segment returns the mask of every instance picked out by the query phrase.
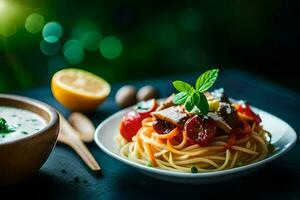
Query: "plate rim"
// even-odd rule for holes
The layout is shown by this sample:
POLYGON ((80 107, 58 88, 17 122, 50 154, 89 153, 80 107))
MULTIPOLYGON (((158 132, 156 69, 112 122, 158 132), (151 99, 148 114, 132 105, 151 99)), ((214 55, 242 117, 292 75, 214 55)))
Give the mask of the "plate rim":
POLYGON ((289 131, 291 135, 292 139, 291 143, 282 151, 278 153, 264 159, 263 160, 240 167, 211 172, 192 173, 172 171, 156 168, 146 166, 127 159, 118 154, 111 151, 102 143, 99 139, 100 130, 110 121, 116 117, 125 113, 133 108, 133 106, 126 108, 121 110, 114 113, 107 118, 98 125, 95 131, 94 140, 98 147, 105 153, 111 157, 121 162, 137 169, 142 170, 149 173, 167 176, 196 179, 200 178, 215 177, 228 175, 237 173, 245 171, 249 171, 263 166, 270 162, 283 156, 293 148, 296 143, 297 139, 297 135, 295 130, 286 122, 280 118, 268 112, 258 108, 252 106, 253 108, 272 116, 273 117, 287 125, 289 131))

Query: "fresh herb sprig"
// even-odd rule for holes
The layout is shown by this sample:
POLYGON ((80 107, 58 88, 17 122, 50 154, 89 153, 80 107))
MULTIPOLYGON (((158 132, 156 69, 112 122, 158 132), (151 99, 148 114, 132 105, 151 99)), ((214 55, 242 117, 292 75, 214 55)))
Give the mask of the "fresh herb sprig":
POLYGON ((184 105, 186 110, 189 112, 199 115, 207 115, 209 108, 208 102, 206 97, 203 93, 208 90, 215 82, 218 76, 219 69, 213 69, 207 71, 198 77, 197 82, 196 80, 195 88, 188 83, 187 83, 183 81, 177 80, 173 82, 173 86, 180 92, 178 93, 177 93, 173 99, 173 103, 177 105, 184 105))
POLYGON ((7 134, 14 131, 14 129, 10 127, 9 126, 4 118, 0 118, 0 134, 7 134))
POLYGON ((237 163, 237 166, 240 167, 245 166, 245 163, 241 161, 237 163))
POLYGON ((198 169, 196 167, 192 167, 191 169, 191 173, 198 173, 198 169))

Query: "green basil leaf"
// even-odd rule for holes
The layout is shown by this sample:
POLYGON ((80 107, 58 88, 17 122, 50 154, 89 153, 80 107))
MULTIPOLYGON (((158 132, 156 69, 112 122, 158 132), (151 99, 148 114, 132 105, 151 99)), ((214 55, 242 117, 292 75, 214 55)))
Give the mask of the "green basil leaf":
POLYGON ((185 104, 185 109, 189 112, 191 112, 194 106, 193 99, 192 101, 192 96, 189 96, 186 100, 184 106, 185 104))
POLYGON ((195 105, 199 104, 200 100, 200 96, 199 93, 193 92, 187 99, 185 103, 185 107, 187 111, 197 114, 198 113, 200 113, 196 111, 199 110, 197 107, 195 109, 195 105))
POLYGON ((200 101, 200 94, 196 92, 193 92, 191 95, 191 99, 194 105, 198 105, 200 101))
POLYGON ((217 79, 219 70, 217 69, 214 69, 207 71, 198 77, 195 88, 196 88, 196 91, 200 92, 204 92, 210 88, 214 83, 216 80, 217 79))
POLYGON ((176 94, 173 99, 173 103, 177 105, 180 105, 185 103, 185 102, 188 97, 188 93, 186 92, 181 92, 177 94, 176 94))
POLYGON ((200 109, 195 105, 194 104, 193 110, 192 108, 191 113, 193 113, 197 115, 202 115, 202 113, 200 109))
POLYGON ((207 115, 209 110, 209 107, 208 102, 206 97, 202 92, 200 95, 200 100, 198 104, 197 103, 197 107, 202 111, 200 112, 204 115, 207 115))
POLYGON ((183 103, 185 107, 188 112, 190 112, 194 113, 198 115, 207 115, 209 107, 208 102, 204 94, 202 93, 204 92, 212 86, 216 80, 218 75, 218 69, 214 69, 206 72, 200 76, 198 78, 196 82, 196 87, 195 85, 196 90, 189 84, 183 81, 177 80, 173 82, 173 86, 180 92, 173 97, 173 103, 177 105, 182 105, 183 103))
POLYGON ((193 90, 193 87, 189 84, 183 81, 177 80, 173 82, 173 86, 180 92, 185 92, 183 91, 188 92, 189 92, 193 90))

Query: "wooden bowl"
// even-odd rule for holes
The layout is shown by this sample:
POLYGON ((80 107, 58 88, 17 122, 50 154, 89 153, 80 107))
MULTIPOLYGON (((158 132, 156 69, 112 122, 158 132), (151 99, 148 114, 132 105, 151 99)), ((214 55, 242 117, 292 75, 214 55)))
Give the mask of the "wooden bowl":
POLYGON ((7 106, 19 108, 31 111, 39 115, 45 119, 47 123, 46 127, 45 127, 38 132, 31 135, 26 136, 22 138, 6 142, 0 144, 0 185, 5 185, 19 182, 29 177, 39 170, 42 165, 44 164, 55 145, 57 140, 59 129, 59 120, 58 113, 53 108, 46 104, 36 100, 24 97, 13 95, 0 94, 0 106, 7 106))

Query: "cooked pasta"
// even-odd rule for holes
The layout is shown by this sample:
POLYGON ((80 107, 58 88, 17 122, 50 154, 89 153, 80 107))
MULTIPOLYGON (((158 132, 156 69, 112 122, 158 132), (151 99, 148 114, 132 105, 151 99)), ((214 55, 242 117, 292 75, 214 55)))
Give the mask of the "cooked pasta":
POLYGON ((174 81, 173 85, 178 91, 177 95, 172 95, 160 104, 154 99, 147 101, 141 102, 131 111, 126 114, 122 119, 120 125, 120 133, 116 139, 119 146, 121 155, 135 162, 149 166, 173 171, 198 173, 199 172, 207 172, 218 171, 237 167, 259 161, 265 158, 269 152, 268 148, 271 140, 271 134, 262 128, 260 116, 253 111, 249 104, 245 103, 244 101, 234 102, 229 99, 224 92, 223 88, 210 92, 206 91, 213 85, 217 78, 219 69, 213 69, 207 71, 198 77, 194 87, 188 83, 178 80, 174 81))
POLYGON ((142 164, 168 170, 183 172, 191 172, 191 168, 195 167, 200 172, 207 172, 216 171, 233 168, 238 166, 245 165, 262 160, 268 155, 268 134, 260 125, 252 124, 251 134, 238 139, 232 147, 226 148, 227 141, 229 136, 227 135, 219 136, 215 137, 212 143, 208 146, 201 146, 197 144, 190 145, 185 132, 175 128, 167 134, 162 135, 155 132, 153 128, 153 117, 147 117, 142 122, 142 126, 134 137, 133 137, 131 142, 127 142, 120 134, 115 138, 120 147, 120 154, 125 157, 135 162, 142 164), (178 142, 174 138, 180 134, 182 134, 182 141, 178 142))

